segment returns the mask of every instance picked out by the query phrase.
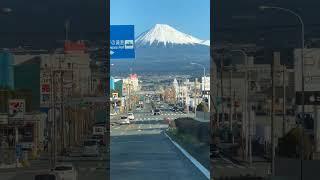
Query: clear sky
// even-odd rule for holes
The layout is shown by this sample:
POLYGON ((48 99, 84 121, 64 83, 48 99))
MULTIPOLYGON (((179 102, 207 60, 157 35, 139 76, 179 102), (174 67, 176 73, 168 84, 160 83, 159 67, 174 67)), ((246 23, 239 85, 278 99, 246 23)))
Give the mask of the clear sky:
POLYGON ((167 24, 177 29, 178 30, 191 35, 198 38, 208 40, 210 39, 210 0, 110 0, 110 21, 111 25, 118 25, 122 24, 129 25, 135 25, 136 36, 145 31, 149 29, 156 24, 167 24))

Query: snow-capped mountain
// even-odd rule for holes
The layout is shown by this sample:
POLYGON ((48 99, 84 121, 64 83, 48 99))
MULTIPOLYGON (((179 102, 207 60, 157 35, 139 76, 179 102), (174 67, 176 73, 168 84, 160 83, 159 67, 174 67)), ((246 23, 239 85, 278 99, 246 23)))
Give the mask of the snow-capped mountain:
POLYGON ((190 62, 195 62, 203 64, 209 68, 210 60, 210 40, 202 40, 181 32, 168 25, 162 24, 157 24, 149 30, 141 34, 135 41, 135 52, 136 56, 133 61, 123 61, 115 60, 111 62, 117 67, 112 69, 113 73, 127 73, 128 69, 132 68, 135 72, 140 73, 150 72, 155 73, 168 73, 172 72, 177 73, 184 72, 182 73, 198 72, 202 74, 202 69, 196 66, 190 64, 190 62))
POLYGON ((200 43, 204 45, 210 46, 210 40, 204 40, 200 43))
POLYGON ((159 46, 163 46, 184 45, 204 45, 209 46, 210 42, 210 41, 206 40, 202 40, 181 32, 170 26, 165 24, 157 24, 149 30, 143 33, 139 36, 138 37, 135 42, 137 47, 142 46, 154 46, 152 45, 159 46))

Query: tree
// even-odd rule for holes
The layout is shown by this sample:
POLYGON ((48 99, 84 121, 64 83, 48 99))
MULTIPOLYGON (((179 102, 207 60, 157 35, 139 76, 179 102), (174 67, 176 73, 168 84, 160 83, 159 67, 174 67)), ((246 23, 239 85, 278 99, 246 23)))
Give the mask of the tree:
POLYGON ((197 106, 196 110, 198 111, 205 112, 209 112, 209 109, 207 103, 203 102, 202 102, 197 106))
POLYGON ((301 129, 297 128, 294 128, 286 134, 283 138, 279 139, 279 155, 284 157, 295 158, 300 157, 300 151, 301 143, 301 139, 303 139, 304 157, 304 158, 308 159, 311 157, 312 151, 312 145, 310 137, 307 134, 303 133, 303 135, 301 129), (303 138, 300 137, 303 136, 303 138))

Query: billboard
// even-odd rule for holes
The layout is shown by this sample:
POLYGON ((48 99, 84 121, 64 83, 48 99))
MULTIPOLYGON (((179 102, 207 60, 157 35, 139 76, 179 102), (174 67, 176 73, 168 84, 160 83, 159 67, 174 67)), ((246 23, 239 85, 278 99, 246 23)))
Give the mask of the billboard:
POLYGON ((22 119, 24 117, 25 111, 25 100, 23 99, 10 99, 9 102, 9 116, 13 118, 17 118, 22 119))
POLYGON ((110 51, 111 59, 134 59, 135 57, 135 48, 134 41, 135 43, 134 29, 134 25, 111 25, 110 28, 110 51))
MULTIPOLYGON (((305 56, 304 57, 304 72, 305 76, 304 83, 304 90, 307 91, 320 91, 320 49, 318 48, 312 48, 308 49, 304 49, 305 56)), ((295 61, 295 90, 297 91, 301 91, 302 89, 302 73, 301 64, 302 66, 301 53, 301 49, 295 49, 294 53, 295 61)))
POLYGON ((43 107, 49 107, 50 97, 50 73, 46 71, 42 71, 40 75, 40 106, 43 107))

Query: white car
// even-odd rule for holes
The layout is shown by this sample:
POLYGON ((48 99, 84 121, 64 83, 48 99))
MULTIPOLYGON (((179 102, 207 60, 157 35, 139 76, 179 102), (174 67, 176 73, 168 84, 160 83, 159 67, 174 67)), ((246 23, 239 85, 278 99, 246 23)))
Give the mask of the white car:
POLYGON ((60 179, 67 180, 77 180, 78 178, 78 173, 74 166, 72 164, 68 163, 62 163, 64 164, 59 164, 55 166, 54 171, 55 172, 57 173, 60 178, 60 179))
POLYGON ((130 120, 134 120, 134 116, 133 113, 128 113, 128 119, 130 120))
POLYGON ((122 116, 120 119, 119 124, 123 125, 126 124, 130 124, 129 118, 126 116, 122 116))
POLYGON ((98 156, 99 154, 99 141, 95 139, 87 139, 89 140, 85 140, 83 146, 84 144, 83 149, 83 154, 81 155, 86 156, 98 156))

